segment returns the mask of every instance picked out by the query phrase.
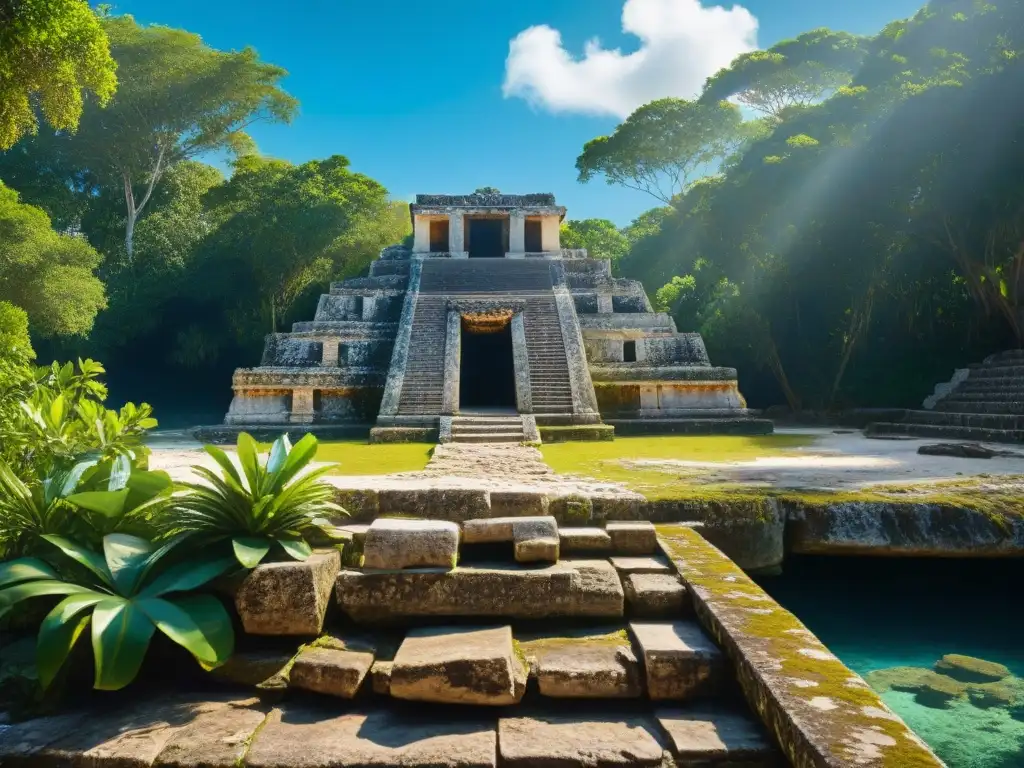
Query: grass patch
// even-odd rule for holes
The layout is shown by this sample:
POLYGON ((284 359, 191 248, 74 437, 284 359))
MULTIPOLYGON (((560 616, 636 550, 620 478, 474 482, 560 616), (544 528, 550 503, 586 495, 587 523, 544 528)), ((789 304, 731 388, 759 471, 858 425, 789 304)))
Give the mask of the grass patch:
POLYGON ((689 483, 690 477, 702 470, 683 467, 654 467, 646 468, 631 466, 629 462, 637 460, 673 460, 707 462, 749 461, 757 458, 782 455, 814 444, 815 436, 799 434, 775 434, 759 436, 700 436, 680 435, 621 437, 609 442, 545 444, 541 448, 544 459, 556 472, 590 477, 595 479, 621 483, 651 498, 672 496, 674 488, 689 483))
MULTIPOLYGON (((359 440, 350 441, 327 441, 319 443, 315 461, 338 464, 330 473, 336 475, 373 475, 424 470, 435 444, 431 443, 370 443, 359 440)), ((260 451, 269 450, 270 444, 260 444, 260 451)))

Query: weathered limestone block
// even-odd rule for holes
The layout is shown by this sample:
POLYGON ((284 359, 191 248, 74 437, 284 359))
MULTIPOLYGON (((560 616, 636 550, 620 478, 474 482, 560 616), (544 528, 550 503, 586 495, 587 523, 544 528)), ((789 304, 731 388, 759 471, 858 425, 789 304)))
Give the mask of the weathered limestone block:
POLYGON ((520 641, 521 649, 529 661, 542 695, 557 698, 634 698, 643 695, 642 669, 625 633, 564 636, 520 641))
MULTIPOLYGON (((618 494, 606 496, 595 495, 591 496, 594 521, 641 521, 644 499, 640 494, 632 495, 618 494)), ((646 555, 646 551, 638 553, 646 555)))
POLYGON ((583 527, 581 528, 559 528, 560 552, 564 554, 571 553, 588 553, 607 552, 611 550, 612 544, 610 535, 604 529, 583 527))
POLYGON ((643 655, 649 697, 654 700, 680 700, 717 693, 722 687, 728 674, 725 658, 714 643, 695 622, 632 622, 630 629, 643 655))
POLYGON ((537 492, 492 490, 490 494, 491 512, 495 517, 506 516, 547 516, 549 512, 549 499, 546 494, 537 492))
POLYGON ((628 612, 633 616, 640 618, 678 618, 692 615, 693 609, 686 590, 677 574, 645 573, 635 573, 624 576, 623 583, 628 612))
POLYGON ((373 664, 370 671, 372 690, 379 695, 390 695, 390 690, 391 676, 393 668, 393 661, 377 659, 373 664))
POLYGON ((496 768, 496 735, 493 722, 431 715, 429 711, 406 715, 387 710, 375 710, 338 715, 334 712, 296 703, 274 710, 253 740, 245 760, 246 768, 496 768))
POLYGON ((663 750, 655 736, 656 726, 646 719, 627 715, 618 717, 600 716, 575 718, 557 715, 545 715, 536 717, 501 718, 498 727, 498 742, 502 765, 508 768, 549 768, 576 766, 599 768, 658 766, 662 764, 663 750))
MULTIPOLYGON (((53 768, 70 765, 124 767, 151 766, 180 730, 209 714, 222 715, 229 706, 229 699, 205 700, 187 696, 176 696, 171 698, 160 698, 115 708, 105 708, 31 720, 0 729, 0 765, 7 766, 23 765, 35 768, 53 768)), ((248 699, 243 706, 254 702, 248 699)))
POLYGON ((689 707, 674 709, 658 709, 655 714, 668 738, 671 752, 680 764, 687 765, 692 761, 701 765, 716 765, 743 766, 747 768, 775 768, 785 764, 780 753, 769 740, 762 725, 748 714, 730 710, 704 707, 689 707))
MULTIPOLYGON (((200 715, 190 723, 173 734, 157 757, 153 765, 160 768, 200 768, 241 765, 252 736, 266 718, 267 713, 254 701, 225 707, 200 715)), ((105 760, 104 766, 109 765, 105 760)))
POLYGON ((451 628, 425 628, 410 631, 396 654, 391 672, 390 693, 395 698, 419 701, 500 706, 519 703, 525 691, 527 672, 514 651, 510 626, 484 629, 451 628))
POLYGON ((215 678, 227 682, 269 690, 283 689, 287 687, 290 670, 289 665, 295 652, 261 651, 246 651, 233 654, 224 665, 211 670, 210 674, 215 678))
POLYGON ((457 561, 459 537, 459 527, 455 523, 436 520, 418 520, 381 518, 373 522, 367 532, 363 547, 364 567, 370 569, 396 570, 406 568, 434 567, 453 568, 457 561))
POLYGON ((433 519, 457 522, 490 516, 491 510, 489 495, 487 491, 479 489, 441 488, 428 488, 426 489, 390 489, 379 491, 380 512, 386 514, 399 514, 419 516, 433 519))
POLYGON ((687 526, 659 526, 660 541, 667 557, 672 561, 691 595, 702 624, 726 651, 747 701, 771 729, 771 735, 795 764, 822 766, 942 766, 929 749, 856 674, 835 657, 797 618, 780 606, 727 557, 687 526))
POLYGON ((656 532, 654 527, 649 521, 638 521, 620 522, 607 522, 605 529, 611 538, 613 551, 618 554, 629 555, 647 555, 656 553, 658 549, 656 532))
POLYGON ((610 558, 612 564, 621 575, 632 574, 670 574, 674 571, 666 559, 658 556, 626 557, 619 556, 610 558))
POLYGON ((306 648, 296 657, 290 676, 290 687, 302 689, 349 699, 354 697, 374 662, 374 654, 370 653, 325 647, 306 648))
POLYGON ((262 564, 253 570, 240 585, 235 597, 235 604, 246 633, 257 635, 288 635, 303 636, 320 634, 333 585, 340 568, 340 553, 336 551, 315 553, 305 561, 289 561, 262 564))
POLYGON ((619 577, 609 562, 597 560, 564 560, 547 567, 529 568, 514 566, 492 568, 464 566, 451 571, 409 571, 377 572, 341 571, 336 581, 336 598, 344 612, 357 622, 398 622, 412 617, 435 616, 465 616, 531 619, 554 617, 584 617, 619 618, 624 613, 624 594, 619 577))
POLYGON ((514 521, 512 526, 513 530, 514 556, 516 561, 521 563, 544 562, 557 562, 559 558, 559 541, 557 524, 554 517, 539 517, 514 521))

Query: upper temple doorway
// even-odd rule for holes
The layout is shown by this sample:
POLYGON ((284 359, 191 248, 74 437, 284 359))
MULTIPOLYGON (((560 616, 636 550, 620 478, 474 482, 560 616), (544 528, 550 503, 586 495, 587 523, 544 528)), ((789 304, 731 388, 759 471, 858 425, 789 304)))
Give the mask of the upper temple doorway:
POLYGON ((475 218, 467 220, 467 247, 470 258, 504 258, 508 248, 508 240, 507 221, 499 218, 475 218))
POLYGON ((516 411, 515 373, 511 329, 510 324, 506 324, 501 330, 489 332, 474 332, 462 327, 459 392, 459 410, 464 412, 469 409, 499 409, 516 411))

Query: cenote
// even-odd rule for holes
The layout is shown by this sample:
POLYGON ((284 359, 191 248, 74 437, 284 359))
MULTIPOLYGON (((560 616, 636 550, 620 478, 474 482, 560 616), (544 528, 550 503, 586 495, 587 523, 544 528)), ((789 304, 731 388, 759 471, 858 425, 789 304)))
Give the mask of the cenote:
POLYGON ((1022 591, 1024 560, 957 560, 796 557, 787 560, 784 575, 759 578, 759 583, 782 605, 791 611, 845 663, 880 691, 883 699, 952 768, 1005 768, 1024 766, 1024 597, 1022 591), (1000 681, 979 686, 967 685, 948 676, 932 679, 920 669, 934 670, 936 662, 948 654, 959 654, 1005 665, 1012 675, 1000 681), (923 691, 920 684, 930 679, 938 682, 923 691), (915 668, 886 673, 879 670, 915 668))

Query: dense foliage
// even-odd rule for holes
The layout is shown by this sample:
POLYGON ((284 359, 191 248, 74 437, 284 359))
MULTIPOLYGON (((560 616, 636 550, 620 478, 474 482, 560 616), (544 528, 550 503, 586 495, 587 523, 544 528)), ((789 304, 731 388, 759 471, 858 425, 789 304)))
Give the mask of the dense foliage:
POLYGON ((588 143, 578 163, 583 181, 600 172, 611 182, 648 191, 671 206, 654 210, 634 223, 631 249, 617 264, 621 274, 643 280, 658 305, 673 313, 681 329, 702 331, 715 361, 739 367, 745 392, 755 405, 787 402, 791 407, 912 406, 956 368, 1024 340, 1024 102, 1014 97, 1024 85, 1024 1, 934 0, 910 20, 894 22, 871 40, 818 29, 760 53, 746 54, 710 79, 698 102, 656 102, 639 110, 608 139, 588 143), (732 123, 708 123, 706 110, 728 96, 755 110, 740 143, 732 123), (690 168, 717 162, 714 175, 691 174, 690 168))
POLYGON ((102 104, 106 103, 114 92, 117 80, 106 34, 85 0, 0 0, 0 150, 9 149, 21 136, 36 132, 40 114, 53 129, 73 132, 79 123, 83 108, 83 91, 90 93, 102 104))
MULTIPOLYGON (((132 17, 93 12, 79 0, 46 4, 55 20, 62 6, 88 15, 80 34, 95 32, 117 67, 117 90, 112 79, 80 97, 74 124, 49 118, 46 95, 29 97, 30 114, 43 116, 38 130, 0 154, 0 342, 10 322, 3 308, 9 304, 27 311, 37 353, 48 358, 100 357, 118 374, 113 385, 124 394, 135 391, 193 412, 204 400, 212 413, 224 410, 230 369, 241 360, 258 361, 264 335, 313 314, 317 299, 331 281, 360 273, 383 246, 402 241, 410 231, 407 205, 391 201, 381 184, 352 170, 341 155, 297 165, 259 155, 246 131, 257 121, 289 122, 298 103, 279 87, 285 70, 261 60, 255 51, 220 52, 185 30, 138 24, 132 17), (212 154, 227 157, 231 178, 202 161, 212 154), (170 384, 186 372, 196 386, 184 389, 170 384)), ((27 51, 49 33, 39 25, 5 28, 0 40, 27 51)), ((12 49, 0 44, 0 93, 9 86, 2 58, 12 49)), ((69 71, 54 57, 55 72, 38 74, 54 82, 69 71)), ((50 17, 29 13, 34 25, 50 17)), ((11 6, 30 9, 39 2, 11 6)))

